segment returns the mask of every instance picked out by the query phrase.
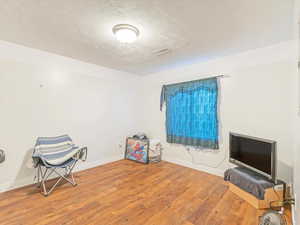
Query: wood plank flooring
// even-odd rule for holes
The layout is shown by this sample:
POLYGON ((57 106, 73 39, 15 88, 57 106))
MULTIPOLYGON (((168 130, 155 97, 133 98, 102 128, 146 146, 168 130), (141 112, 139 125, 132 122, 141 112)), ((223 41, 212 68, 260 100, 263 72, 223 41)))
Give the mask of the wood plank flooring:
POLYGON ((259 212, 250 205, 228 190, 226 183, 219 177, 170 163, 166 162, 155 164, 145 165, 125 160, 121 160, 74 174, 79 186, 73 187, 68 184, 61 185, 48 197, 43 197, 33 185, 0 194, 0 225, 6 225, 257 225, 259 212))

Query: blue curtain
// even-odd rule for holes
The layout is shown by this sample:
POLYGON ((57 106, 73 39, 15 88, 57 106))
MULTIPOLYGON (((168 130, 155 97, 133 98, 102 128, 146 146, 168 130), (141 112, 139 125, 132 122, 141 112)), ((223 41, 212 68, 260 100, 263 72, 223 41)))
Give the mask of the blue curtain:
POLYGON ((164 102, 166 103, 166 122, 167 142, 199 147, 214 149, 219 149, 218 136, 218 83, 217 78, 212 78, 211 79, 207 79, 174 84, 162 86, 161 98, 161 102, 160 106, 161 110, 164 102))

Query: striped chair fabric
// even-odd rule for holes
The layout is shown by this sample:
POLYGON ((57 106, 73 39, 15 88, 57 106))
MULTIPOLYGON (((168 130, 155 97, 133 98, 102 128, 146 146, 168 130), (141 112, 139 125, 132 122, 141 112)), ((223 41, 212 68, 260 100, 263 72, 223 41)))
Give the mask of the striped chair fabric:
POLYGON ((80 147, 74 145, 72 139, 67 135, 61 135, 63 136, 53 137, 39 137, 36 142, 35 149, 33 156, 34 157, 40 158, 46 165, 60 165, 66 162, 74 157, 78 152, 81 148, 78 148, 80 147))

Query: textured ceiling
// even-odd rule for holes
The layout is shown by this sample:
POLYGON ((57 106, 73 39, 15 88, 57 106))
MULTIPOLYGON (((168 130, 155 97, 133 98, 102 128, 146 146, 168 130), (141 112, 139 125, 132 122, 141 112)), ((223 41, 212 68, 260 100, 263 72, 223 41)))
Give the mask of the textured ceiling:
POLYGON ((287 40, 292 39, 293 0, 51 0, 47 1, 33 0, 0 0, 0 39, 47 51, 103 66, 138 74, 143 75, 159 71, 164 69, 235 53, 250 49, 257 48, 287 40), (120 23, 129 23, 139 28, 140 34, 138 41, 131 44, 122 44, 116 41, 111 30, 114 25, 120 23), (169 49, 168 53, 159 56, 156 52, 164 49, 169 49))

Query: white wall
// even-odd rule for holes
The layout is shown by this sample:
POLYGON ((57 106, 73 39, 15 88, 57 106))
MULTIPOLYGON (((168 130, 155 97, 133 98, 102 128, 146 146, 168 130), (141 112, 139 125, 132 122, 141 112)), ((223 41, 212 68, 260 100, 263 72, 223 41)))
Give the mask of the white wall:
MULTIPOLYGON (((300 224, 300 134, 300 106, 300 98, 298 98, 298 103, 297 101, 298 107, 298 116, 295 122, 295 141, 296 139, 295 145, 293 159, 294 157, 293 177, 293 184, 294 195, 296 202, 295 208, 294 211, 294 218, 296 222, 295 225, 300 224)), ((298 71, 298 79, 296 83, 298 87, 298 97, 300 94, 300 71, 298 71)))
POLYGON ((164 159, 195 168, 208 171, 217 174, 222 175, 224 170, 229 167, 228 158, 228 135, 229 131, 275 140, 277 140, 279 165, 278 169, 279 177, 284 179, 289 183, 292 175, 293 156, 293 126, 295 119, 295 72, 295 65, 293 52, 294 42, 291 41, 268 47, 254 50, 239 54, 204 63, 195 64, 173 70, 169 70, 147 76, 143 78, 144 86, 144 98, 147 103, 145 112, 146 131, 151 137, 160 139, 165 142, 165 113, 159 111, 160 89, 163 84, 192 80, 213 75, 225 74, 230 77, 221 79, 220 119, 221 125, 221 144, 220 151, 216 152, 204 151, 199 152, 192 150, 193 159, 182 146, 164 143, 164 159))
MULTIPOLYGON (((293 179, 293 184, 294 196, 296 201, 296 205, 292 208, 294 213, 294 223, 295 225, 300 224, 300 169, 300 138, 299 134, 300 128, 300 71, 298 66, 297 76, 298 76, 297 82, 296 80, 295 85, 297 88, 297 94, 296 92, 297 100, 296 98, 297 113, 298 115, 295 122, 295 131, 294 129, 295 137, 295 145, 293 159, 294 157, 293 179)), ((296 41, 297 48, 296 46, 295 51, 297 55, 296 59, 296 63, 300 62, 300 43, 299 45, 300 38, 299 34, 300 30, 300 0, 295 0, 294 17, 294 39, 298 41, 296 41)))
POLYGON ((109 69, 48 53, 0 41, 0 147, 6 151, 6 161, 0 165, 0 191, 5 190, 32 182, 35 170, 27 168, 25 164, 31 155, 31 150, 38 136, 52 136, 64 134, 69 134, 77 144, 88 146, 89 153, 87 162, 81 164, 81 168, 86 168, 122 158, 123 147, 119 148, 119 144, 125 142, 125 137, 137 131, 140 124, 135 106, 138 96, 135 89, 137 76, 109 69))

